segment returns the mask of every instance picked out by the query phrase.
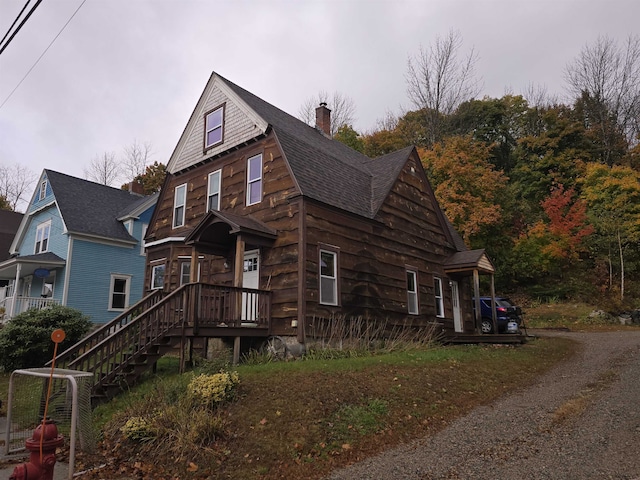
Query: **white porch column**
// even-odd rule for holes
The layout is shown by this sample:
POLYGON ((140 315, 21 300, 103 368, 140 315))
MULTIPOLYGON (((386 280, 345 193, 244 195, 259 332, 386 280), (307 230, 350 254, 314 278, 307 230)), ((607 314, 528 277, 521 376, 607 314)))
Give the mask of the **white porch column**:
POLYGON ((9 313, 9 318, 13 318, 14 317, 17 300, 17 294, 19 285, 19 281, 21 274, 21 264, 17 263, 16 273, 16 277, 13 292, 13 297, 11 306, 11 310, 9 313))

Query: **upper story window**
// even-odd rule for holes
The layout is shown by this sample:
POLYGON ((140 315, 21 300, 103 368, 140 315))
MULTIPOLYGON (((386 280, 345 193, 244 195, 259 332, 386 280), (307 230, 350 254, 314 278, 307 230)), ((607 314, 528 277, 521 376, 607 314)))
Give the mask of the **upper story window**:
POLYGON ((50 219, 49 221, 42 223, 37 227, 36 234, 35 250, 35 254, 46 252, 48 251, 48 245, 50 236, 51 224, 50 219))
POLYGON ((185 222, 185 216, 186 196, 187 184, 183 184, 175 188, 174 204, 173 219, 173 228, 184 226, 185 222))
POLYGON ((442 281, 439 277, 434 277, 434 291, 436 307, 436 316, 441 318, 444 317, 444 309, 443 294, 442 281))
POLYGON ((148 227, 148 224, 144 223, 143 222, 141 230, 140 245, 140 255, 145 255, 145 238, 148 227))
POLYGON ((408 306, 408 313, 416 315, 419 313, 418 300, 418 295, 417 272, 410 270, 406 270, 407 278, 407 284, 408 306))
POLYGON ((218 171, 213 172, 208 175, 208 188, 207 207, 207 211, 216 210, 220 210, 220 199, 221 177, 221 170, 216 170, 218 171))
POLYGON ((43 200, 46 196, 47 186, 48 181, 45 179, 41 182, 39 190, 39 200, 43 200))
POLYGON ((206 114, 205 115, 205 150, 220 143, 223 141, 224 108, 224 106, 221 106, 216 109, 206 114))
POLYGON ((330 305, 338 305, 338 279, 337 275, 338 269, 338 255, 336 251, 320 250, 320 303, 330 305))
POLYGON ((247 186, 246 205, 252 205, 260 202, 262 198, 262 154, 259 154, 248 159, 247 164, 247 186))

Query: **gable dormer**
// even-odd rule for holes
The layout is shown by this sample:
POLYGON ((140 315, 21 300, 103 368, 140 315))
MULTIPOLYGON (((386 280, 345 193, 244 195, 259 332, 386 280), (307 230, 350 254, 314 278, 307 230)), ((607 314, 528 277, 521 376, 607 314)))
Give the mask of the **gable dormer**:
POLYGON ((32 200, 29 206, 29 212, 37 211, 45 206, 50 204, 54 200, 53 196, 53 192, 45 169, 41 175, 38 183, 33 195, 32 200))
POLYGON ((167 169, 169 173, 174 173, 197 164, 205 160, 264 135, 268 127, 268 123, 246 104, 227 84, 221 77, 213 72, 168 163, 167 169))

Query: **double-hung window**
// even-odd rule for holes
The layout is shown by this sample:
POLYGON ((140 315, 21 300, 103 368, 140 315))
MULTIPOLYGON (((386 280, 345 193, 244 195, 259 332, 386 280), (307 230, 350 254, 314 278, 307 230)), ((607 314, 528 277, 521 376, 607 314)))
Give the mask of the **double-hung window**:
POLYGON ((412 270, 406 270, 407 278, 408 314, 416 315, 419 313, 418 300, 418 296, 417 273, 412 270))
POLYGON ((259 154, 248 159, 247 164, 247 184, 246 205, 252 205, 260 202, 262 198, 262 154, 259 154))
POLYGON ((111 277, 111 285, 109 309, 112 310, 123 310, 129 306, 130 275, 117 275, 113 274, 111 277))
POLYGON ((436 310, 436 316, 440 318, 444 317, 444 309, 443 294, 442 281, 439 277, 434 277, 434 290, 436 310))
POLYGON ((224 108, 224 106, 221 106, 205 115, 205 150, 220 143, 223 141, 224 108))
POLYGON ((51 225, 51 221, 49 220, 38 225, 36 232, 35 254, 46 252, 48 251, 48 244, 50 236, 51 225))
POLYGON ((173 219, 173 228, 184 226, 185 222, 185 216, 186 196, 187 184, 183 184, 175 188, 174 202, 173 219))
POLYGON ((338 269, 338 255, 336 251, 322 250, 321 248, 319 262, 320 260, 320 303, 328 305, 338 305, 338 279, 337 275, 338 269))
POLYGON ((41 182, 39 190, 39 200, 43 200, 46 196, 47 186, 47 181, 46 179, 41 182))
POLYGON ((216 170, 218 171, 213 172, 208 175, 208 186, 207 207, 207 211, 216 210, 220 210, 220 200, 221 178, 221 170, 216 170))
POLYGON ((159 289, 163 288, 164 284, 165 267, 164 263, 159 265, 152 266, 151 277, 151 289, 159 289))

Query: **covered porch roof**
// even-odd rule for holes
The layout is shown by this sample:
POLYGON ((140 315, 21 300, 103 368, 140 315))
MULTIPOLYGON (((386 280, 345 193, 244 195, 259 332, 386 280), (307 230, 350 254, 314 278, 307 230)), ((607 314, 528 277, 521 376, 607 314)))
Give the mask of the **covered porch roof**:
POLYGON ((0 263, 0 279, 7 280, 15 279, 18 274, 19 269, 21 277, 32 275, 39 269, 53 270, 62 267, 66 266, 66 260, 51 252, 48 252, 39 254, 22 256, 17 256, 0 263))
POLYGON ((445 261, 444 266, 444 271, 448 274, 454 273, 462 275, 472 275, 474 271, 485 274, 495 274, 495 267, 489 258, 486 254, 484 249, 476 249, 456 252, 445 261))
POLYGON ((241 216, 226 212, 210 211, 204 217, 185 239, 185 244, 195 246, 199 251, 224 256, 236 243, 236 237, 241 236, 245 242, 255 245, 271 246, 277 237, 277 232, 260 221, 249 216, 241 216))

